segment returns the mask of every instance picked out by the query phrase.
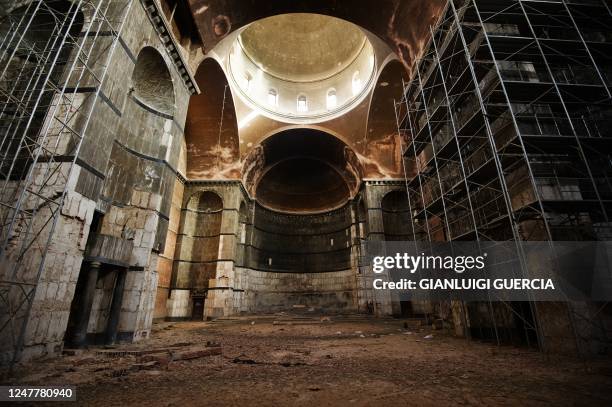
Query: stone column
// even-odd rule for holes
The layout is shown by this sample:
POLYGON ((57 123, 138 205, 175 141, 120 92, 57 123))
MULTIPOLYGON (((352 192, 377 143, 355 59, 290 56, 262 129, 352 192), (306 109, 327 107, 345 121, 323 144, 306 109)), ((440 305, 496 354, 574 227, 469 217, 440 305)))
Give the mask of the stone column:
POLYGON ((70 342, 73 346, 80 347, 84 347, 86 343, 87 330, 95 293, 97 281, 101 265, 101 262, 91 262, 89 265, 89 269, 83 272, 87 273, 87 279, 81 296, 81 305, 77 311, 74 334, 72 336, 70 342))
POLYGON ((121 311, 123 297, 127 273, 126 269, 122 268, 116 271, 117 275, 113 292, 113 295, 106 329, 105 340, 105 344, 112 344, 116 342, 121 311))

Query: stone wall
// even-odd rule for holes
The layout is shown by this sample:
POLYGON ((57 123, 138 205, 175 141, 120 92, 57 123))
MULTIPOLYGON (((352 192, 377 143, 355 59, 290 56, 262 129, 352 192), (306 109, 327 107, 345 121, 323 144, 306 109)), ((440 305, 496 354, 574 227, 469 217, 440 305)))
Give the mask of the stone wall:
MULTIPOLYGON (((374 293, 370 287, 373 275, 368 265, 359 263, 361 244, 368 239, 385 239, 382 201, 389 191, 402 191, 403 183, 394 181, 366 182, 358 198, 333 211, 317 214, 289 214, 271 211, 250 200, 240 181, 186 181, 184 188, 174 189, 182 198, 180 217, 178 207, 174 213, 178 220, 176 244, 167 242, 163 263, 169 263, 170 255, 167 249, 174 247, 169 291, 164 288, 158 291, 158 312, 155 317, 171 319, 213 318, 244 313, 262 313, 293 310, 301 307, 315 309, 319 312, 373 312, 379 315, 394 314, 391 298, 384 293, 374 293), (198 210, 198 203, 203 194, 215 194, 222 202, 222 209, 202 207, 198 210), (204 315, 193 315, 193 297, 205 297, 204 315), (358 214, 359 201, 363 207, 362 215, 358 214)), ((405 217, 403 212, 399 215, 402 221, 405 217)))
POLYGON ((253 230, 250 240, 246 246, 245 267, 264 271, 313 273, 346 270, 351 268, 351 227, 353 222, 351 205, 347 204, 341 208, 331 211, 318 214, 289 214, 269 210, 259 205, 255 205, 253 224, 253 230))
MULTIPOLYGON (((118 28, 120 21, 127 20, 110 60, 107 60, 113 37, 106 30, 100 34, 92 50, 90 64, 100 79, 107 64, 106 76, 97 98, 96 93, 97 82, 87 70, 80 80, 64 75, 62 83, 79 89, 69 110, 63 105, 49 111, 46 121, 50 128, 46 146, 57 146, 56 155, 71 158, 77 141, 71 132, 60 130, 51 115, 68 118, 67 123, 75 130, 84 134, 77 163, 70 173, 70 161, 57 164, 38 163, 32 172, 44 174, 45 166, 54 165, 64 177, 57 176, 44 184, 42 195, 52 196, 66 190, 66 197, 57 222, 38 283, 24 338, 23 360, 61 351, 79 275, 88 272, 89 265, 83 262, 88 242, 95 233, 89 230, 95 210, 103 216, 100 233, 125 241, 132 251, 128 263, 120 266, 128 269, 119 324, 120 339, 137 340, 149 336, 158 284, 158 256, 164 247, 177 183, 180 150, 184 143, 183 129, 191 90, 175 63, 176 59, 169 53, 140 1, 113 1, 105 16, 118 28), (157 110, 134 96, 132 76, 140 53, 145 47, 158 54, 167 69, 173 92, 172 113, 157 110)), ((100 334, 106 324, 113 277, 102 273, 98 283, 88 330, 89 335, 100 334)), ((35 283, 41 258, 31 254, 21 266, 21 278, 35 283)), ((11 357, 11 338, 2 338, 3 361, 11 357)), ((86 5, 82 11, 85 18, 83 30, 87 29, 93 9, 86 5)), ((41 227, 51 214, 44 205, 38 212, 41 227)), ((20 241, 20 228, 15 228, 13 243, 16 248, 20 241)), ((4 276, 10 274, 11 264, 4 264, 0 270, 4 276)), ((167 259, 162 268, 167 288, 168 269, 167 259)), ((84 40, 86 48, 94 39, 88 38, 84 40)), ((25 206, 41 205, 33 200, 25 206)), ((34 185, 43 183, 34 176, 34 185)), ((66 66, 76 57, 73 53, 66 66)))

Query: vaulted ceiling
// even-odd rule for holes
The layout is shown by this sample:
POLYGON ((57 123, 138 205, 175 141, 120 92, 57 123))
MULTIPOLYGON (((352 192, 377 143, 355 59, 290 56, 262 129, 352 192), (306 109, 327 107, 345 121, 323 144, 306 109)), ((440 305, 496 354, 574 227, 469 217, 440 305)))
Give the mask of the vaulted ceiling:
POLYGON ((274 0, 188 0, 192 12, 206 52, 210 50, 222 39, 231 32, 257 20, 275 15, 289 13, 315 13, 333 16, 349 21, 370 31, 387 43, 398 55, 406 68, 409 69, 426 41, 429 26, 435 22, 445 2, 444 0, 274 0))

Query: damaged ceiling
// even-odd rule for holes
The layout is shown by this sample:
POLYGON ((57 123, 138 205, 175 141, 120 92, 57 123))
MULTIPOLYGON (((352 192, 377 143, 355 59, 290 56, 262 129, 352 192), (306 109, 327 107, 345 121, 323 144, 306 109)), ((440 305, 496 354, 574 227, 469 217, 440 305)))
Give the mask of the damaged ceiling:
POLYGON ((295 13, 314 13, 332 16, 351 22, 375 34, 384 41, 395 51, 406 68, 410 68, 426 41, 430 25, 434 23, 446 2, 442 0, 298 0, 293 1, 279 0, 188 0, 206 52, 210 51, 216 44, 231 32, 257 20, 278 14, 295 13))

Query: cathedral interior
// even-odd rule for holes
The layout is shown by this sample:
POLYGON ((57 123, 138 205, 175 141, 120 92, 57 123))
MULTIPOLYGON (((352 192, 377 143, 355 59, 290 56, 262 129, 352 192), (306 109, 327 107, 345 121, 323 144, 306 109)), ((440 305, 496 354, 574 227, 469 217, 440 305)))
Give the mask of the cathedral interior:
POLYGON ((612 305, 603 301, 405 301, 372 288, 375 275, 365 252, 368 242, 456 242, 612 241, 612 53, 612 3, 603 0, 0 0, 0 385, 74 385, 82 405, 306 405, 391 405, 611 405, 612 305))

